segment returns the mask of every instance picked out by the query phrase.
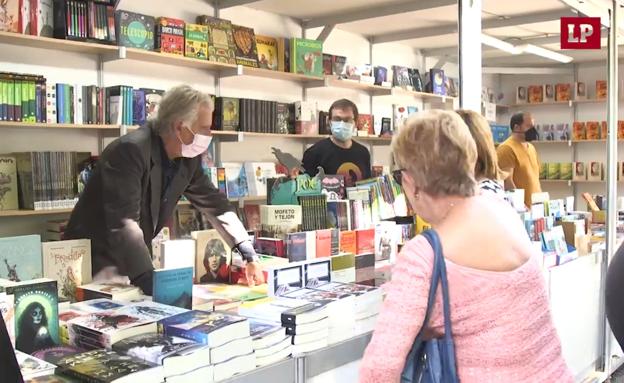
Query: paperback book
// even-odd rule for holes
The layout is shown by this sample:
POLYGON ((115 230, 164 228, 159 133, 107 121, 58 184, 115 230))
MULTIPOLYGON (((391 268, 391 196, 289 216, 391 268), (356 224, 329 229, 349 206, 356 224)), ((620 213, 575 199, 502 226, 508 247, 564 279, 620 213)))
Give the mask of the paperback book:
POLYGON ((192 306, 193 267, 185 267, 187 268, 167 269, 155 270, 153 277, 153 301, 164 304, 190 310, 192 306))
POLYGON ((43 273, 41 245, 41 239, 39 235, 29 235, 25 236, 21 236, 0 238, 0 278, 9 280, 15 282, 30 280, 42 277, 43 273))
POLYGON ((19 350, 15 350, 15 355, 18 364, 20 368, 23 379, 26 381, 39 377, 46 376, 53 374, 56 366, 34 356, 29 355, 26 353, 19 350))
POLYGON ((255 36, 254 29, 238 25, 232 25, 232 31, 235 50, 236 64, 258 68, 258 55, 255 36))
POLYGON ((75 301, 77 300, 76 291, 77 287, 91 282, 91 243, 89 239, 47 242, 42 243, 43 259, 44 277, 57 280, 58 285, 58 293, 59 297, 75 301))
POLYGON ((236 58, 234 50, 235 45, 233 37, 231 21, 204 15, 197 17, 197 23, 199 24, 208 26, 209 31, 208 36, 208 60, 218 62, 229 64, 236 64, 236 58))
POLYGON ((323 59, 322 55, 323 41, 311 40, 299 38, 292 38, 290 41, 290 68, 292 73, 296 73, 311 76, 321 77, 323 74, 323 59))
POLYGON ((123 46, 147 50, 154 50, 154 38, 155 22, 154 17, 127 11, 120 10, 115 13, 116 19, 116 35, 118 39, 118 45, 123 46))
POLYGON ((192 236, 195 240, 196 249, 195 270, 195 280, 200 284, 215 282, 228 283, 232 257, 230 248, 218 232, 218 230, 211 230, 198 231, 192 232, 192 236))
MULTIPOLYGON (((16 159, 12 156, 8 156, 0 155, 0 211, 5 210, 14 210, 18 209, 17 167, 16 159)), ((2 80, 0 80, 0 86, 2 86, 2 80)))
POLYGON ((255 37, 257 49, 258 59, 259 68, 274 70, 278 70, 278 60, 277 39, 273 37, 265 36, 256 34, 255 37))
POLYGON ((160 328, 165 335, 181 337, 199 343, 204 344, 212 348, 217 347, 236 339, 249 337, 249 324, 246 318, 221 312, 188 311, 165 319, 161 321, 160 328))

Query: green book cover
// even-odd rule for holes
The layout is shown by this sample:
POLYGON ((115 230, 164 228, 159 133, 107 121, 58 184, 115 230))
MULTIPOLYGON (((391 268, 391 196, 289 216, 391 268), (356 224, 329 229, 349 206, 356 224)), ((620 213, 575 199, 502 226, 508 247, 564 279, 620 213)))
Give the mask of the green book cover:
POLYGON ((550 180, 559 180, 560 178, 560 163, 549 163, 548 166, 547 175, 547 179, 550 180))
POLYGON ((0 120, 5 121, 8 119, 8 102, 6 92, 7 91, 6 82, 4 79, 0 79, 0 120))
POLYGON ((15 82, 12 78, 7 80, 6 89, 7 104, 8 112, 8 121, 15 121, 15 82))
POLYGON ((28 80, 22 78, 21 83, 21 94, 22 116, 22 120, 23 122, 27 122, 29 117, 30 111, 29 112, 30 107, 29 98, 29 89, 28 80))
POLYGON ((235 50, 234 52, 235 45, 233 37, 232 26, 231 21, 204 15, 196 17, 198 24, 207 25, 209 29, 208 38, 208 60, 228 64, 237 64, 236 59, 235 50))
POLYGON ((63 87, 64 112, 64 123, 72 123, 71 117, 71 112, 73 101, 71 97, 70 85, 65 84, 63 87))
POLYGON ((18 122, 22 122, 22 87, 21 80, 16 79, 14 83, 14 120, 18 122))
POLYGON ((547 179, 548 177, 548 164, 546 163, 541 163, 540 166, 539 178, 543 180, 547 179))
POLYGON ((560 166, 560 179, 565 180, 572 180, 573 176, 573 164, 571 163, 561 163, 560 166))
POLYGON ((322 41, 297 38, 290 39, 291 49, 290 55, 291 65, 291 72, 304 75, 323 77, 323 72, 322 41))
POLYGON ((116 26, 116 34, 118 37, 118 44, 121 46, 149 50, 154 50, 154 41, 155 21, 154 17, 136 13, 120 10, 115 12, 116 26))
POLYGON ((208 57, 208 27, 203 25, 193 24, 187 24, 185 26, 185 56, 188 57, 206 60, 208 57))
POLYGON ((36 122, 36 85, 34 80, 29 80, 28 83, 28 91, 29 95, 28 100, 29 104, 28 117, 28 122, 36 122))

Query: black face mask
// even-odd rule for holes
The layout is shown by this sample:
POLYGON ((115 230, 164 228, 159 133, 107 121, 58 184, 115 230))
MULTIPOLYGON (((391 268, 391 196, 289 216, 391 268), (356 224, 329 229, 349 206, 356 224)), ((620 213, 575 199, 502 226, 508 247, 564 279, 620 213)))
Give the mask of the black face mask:
POLYGON ((534 141, 539 139, 537 138, 539 138, 537 129, 534 127, 532 127, 526 131, 525 132, 525 140, 528 142, 534 141))

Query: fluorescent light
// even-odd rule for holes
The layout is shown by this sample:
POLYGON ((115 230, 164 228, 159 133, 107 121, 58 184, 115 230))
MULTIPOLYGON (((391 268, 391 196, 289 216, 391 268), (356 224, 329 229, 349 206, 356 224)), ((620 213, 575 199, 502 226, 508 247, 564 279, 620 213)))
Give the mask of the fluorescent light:
POLYGON ((521 51, 513 45, 509 43, 491 36, 485 34, 481 34, 481 40, 482 44, 510 53, 515 55, 521 53, 521 51))
POLYGON ((526 44, 515 47, 525 53, 528 53, 536 55, 556 61, 563 63, 569 63, 574 60, 572 57, 561 54, 538 46, 531 44, 526 44))

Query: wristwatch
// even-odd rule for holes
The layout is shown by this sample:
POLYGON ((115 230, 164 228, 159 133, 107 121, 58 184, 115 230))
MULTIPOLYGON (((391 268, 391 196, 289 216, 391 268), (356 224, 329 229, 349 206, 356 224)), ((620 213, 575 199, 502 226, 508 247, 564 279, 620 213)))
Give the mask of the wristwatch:
POLYGON ((259 258, 250 240, 246 240, 236 245, 235 247, 241 255, 243 259, 247 262, 258 262, 259 258))

